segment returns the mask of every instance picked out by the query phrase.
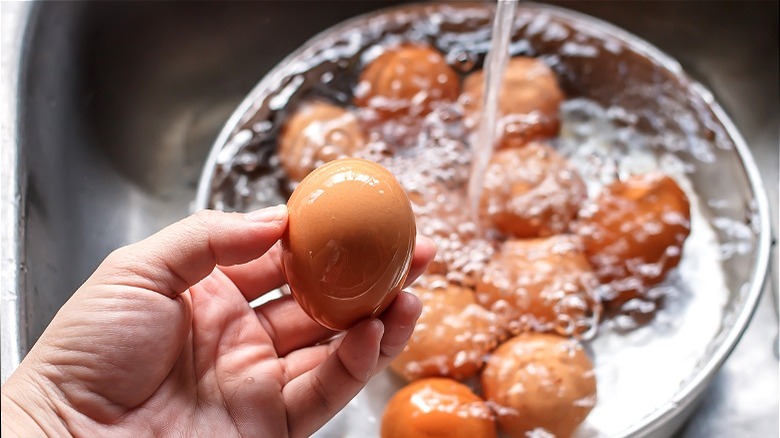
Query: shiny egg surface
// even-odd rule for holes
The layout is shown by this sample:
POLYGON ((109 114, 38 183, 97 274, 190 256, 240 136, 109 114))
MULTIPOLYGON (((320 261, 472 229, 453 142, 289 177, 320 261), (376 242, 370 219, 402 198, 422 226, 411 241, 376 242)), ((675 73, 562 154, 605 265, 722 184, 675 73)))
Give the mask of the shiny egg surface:
POLYGON ((293 295, 308 315, 325 327, 336 330, 345 330, 361 320, 381 313, 392 301, 400 290, 409 272, 416 236, 416 226, 410 203, 404 191, 392 173, 376 163, 356 158, 343 158, 328 163, 314 170, 299 184, 288 201, 289 219, 288 229, 282 240, 283 251, 282 267, 293 295))

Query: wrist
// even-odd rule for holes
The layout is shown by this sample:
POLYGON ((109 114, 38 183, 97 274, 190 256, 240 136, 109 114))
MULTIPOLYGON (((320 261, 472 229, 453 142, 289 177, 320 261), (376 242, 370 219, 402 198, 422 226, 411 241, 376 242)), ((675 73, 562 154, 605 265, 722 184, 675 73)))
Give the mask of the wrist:
POLYGON ((67 437, 71 435, 65 423, 57 413, 57 409, 46 394, 44 388, 32 378, 28 377, 22 370, 18 370, 2 385, 2 409, 1 432, 2 436, 42 437, 47 436, 67 437))

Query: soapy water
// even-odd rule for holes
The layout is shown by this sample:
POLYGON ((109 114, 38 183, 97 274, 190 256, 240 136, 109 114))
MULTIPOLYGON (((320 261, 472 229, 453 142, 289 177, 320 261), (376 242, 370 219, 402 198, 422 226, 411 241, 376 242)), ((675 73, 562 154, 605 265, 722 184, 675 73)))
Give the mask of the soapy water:
MULTIPOLYGON (((689 177, 696 169, 696 162, 712 160, 706 144, 683 125, 694 123, 684 117, 651 124, 665 134, 656 134, 640 129, 648 114, 616 106, 574 96, 561 107, 561 135, 553 146, 574 165, 587 184, 591 198, 605 185, 619 178, 656 169, 673 176, 691 202, 691 233, 686 241, 681 264, 650 292, 664 297, 659 306, 645 301, 628 302, 631 312, 603 321, 595 338, 586 343, 597 374, 598 402, 576 435, 582 437, 615 435, 667 403, 704 360, 711 342, 721 331, 728 294, 721 263, 724 257, 752 250, 752 241, 740 228, 746 225, 723 218, 708 219, 708 211, 717 210, 718 200, 700 200, 689 177), (720 243, 713 225, 733 231, 735 239, 720 243), (633 314, 653 315, 648 323, 638 324, 633 314), (682 137, 669 134, 677 126, 684 131, 682 137), (691 154, 681 159, 680 152, 691 154)), ((246 116, 220 152, 209 205, 222 210, 245 210, 284 202, 296 185, 287 179, 273 151, 279 127, 295 103, 315 96, 349 107, 351 89, 367 47, 390 45, 405 39, 424 40, 437 46, 460 74, 466 74, 481 66, 489 44, 491 11, 443 6, 417 14, 400 15, 398 28, 390 18, 376 16, 368 27, 347 33, 343 41, 309 58, 290 78, 273 85, 282 91, 249 109, 246 116), (330 66, 325 74, 316 68, 319 64, 330 66)), ((436 261, 450 281, 472 286, 474 278, 496 251, 495 236, 479 233, 467 202, 467 186, 472 164, 471 149, 461 121, 462 111, 457 102, 438 105, 415 127, 389 121, 371 134, 364 156, 376 160, 393 171, 410 194, 420 233, 433 237, 441 249, 436 261)), ((391 395, 404 383, 388 371, 374 378, 365 390, 315 436, 378 436, 382 412, 391 395)), ((558 63, 566 56, 590 58, 623 50, 616 41, 605 39, 601 48, 542 13, 538 15, 520 9, 514 27, 524 29, 526 37, 560 42, 559 53, 542 57, 556 69, 562 81, 570 80, 574 73, 558 63)), ((529 39, 513 37, 508 51, 513 55, 535 55, 529 39)), ((717 126, 708 126, 713 132, 705 136, 712 143, 719 142, 717 126)), ((659 100, 669 100, 666 91, 659 94, 659 100)), ((676 112, 687 110, 678 106, 676 112)))

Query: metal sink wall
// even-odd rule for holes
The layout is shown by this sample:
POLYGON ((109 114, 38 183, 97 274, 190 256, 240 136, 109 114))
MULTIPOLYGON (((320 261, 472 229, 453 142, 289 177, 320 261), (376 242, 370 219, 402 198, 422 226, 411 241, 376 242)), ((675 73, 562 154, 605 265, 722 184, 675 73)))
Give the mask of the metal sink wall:
MULTIPOLYGON (((23 197, 19 255, 23 264, 18 281, 21 316, 21 349, 25 352, 36 340, 61 305, 111 250, 142 238, 188 214, 200 169, 218 130, 241 99, 273 65, 315 33, 350 17, 394 2, 322 2, 305 6, 297 2, 178 3, 174 2, 48 2, 34 5, 29 16, 18 77, 16 116, 21 190, 23 197)), ((690 74, 711 89, 742 132, 760 164, 777 219, 779 108, 778 104, 778 2, 618 2, 564 2, 560 5, 606 19, 652 42, 679 60, 690 74)), ((777 330, 777 318, 770 295, 766 293, 755 319, 742 344, 752 342, 766 353, 747 352, 744 361, 760 361, 776 370, 777 360, 771 356, 770 343, 777 330)), ((710 399, 684 432, 688 436, 712 436, 714 418, 723 415, 725 399, 740 396, 729 392, 732 381, 718 378, 710 399)), ((777 376, 774 372, 774 387, 756 395, 766 407, 758 411, 758 436, 777 430, 777 376)), ((721 373, 729 377, 729 366, 739 358, 741 346, 721 373)))

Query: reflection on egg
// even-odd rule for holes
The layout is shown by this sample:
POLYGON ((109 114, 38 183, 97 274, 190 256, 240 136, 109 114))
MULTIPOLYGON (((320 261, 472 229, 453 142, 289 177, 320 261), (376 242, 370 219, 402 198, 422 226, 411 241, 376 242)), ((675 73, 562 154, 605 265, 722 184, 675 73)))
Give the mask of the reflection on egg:
POLYGON ((570 437, 596 403, 596 382, 592 364, 581 346, 575 341, 549 334, 527 333, 511 339, 499 347, 490 358, 482 375, 482 382, 485 398, 496 405, 499 425, 509 437, 524 438, 534 430, 541 429, 559 438, 570 437))
POLYGON ((282 266, 292 294, 308 315, 324 326, 336 330, 345 330, 365 318, 379 314, 390 304, 400 290, 409 272, 416 235, 416 226, 410 203, 400 184, 390 172, 378 164, 363 159, 342 158, 321 166, 307 176, 295 190, 288 201, 289 219, 288 228, 282 240, 283 249, 282 266))
POLYGON ((493 438, 497 436, 494 414, 486 403, 466 386, 448 378, 428 378, 414 382, 403 388, 393 396, 387 406, 382 421, 381 438, 429 438, 438 437, 461 438, 493 438))

